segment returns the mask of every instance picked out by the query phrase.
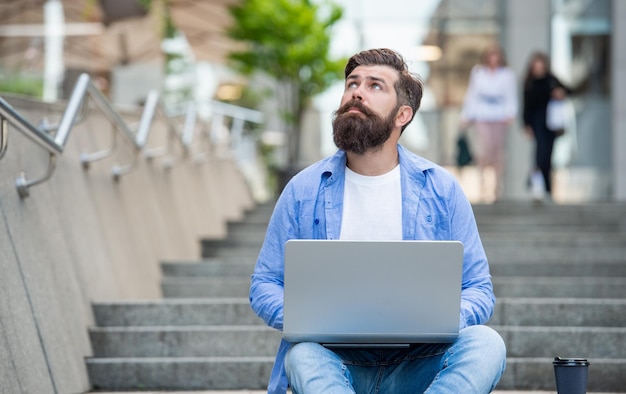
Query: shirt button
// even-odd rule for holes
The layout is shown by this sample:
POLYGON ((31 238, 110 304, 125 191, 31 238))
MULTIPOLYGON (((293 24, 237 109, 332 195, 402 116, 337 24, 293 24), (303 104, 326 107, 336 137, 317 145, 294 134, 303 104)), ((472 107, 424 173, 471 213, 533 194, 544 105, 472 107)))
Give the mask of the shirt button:
POLYGON ((432 217, 433 216, 429 215, 426 217, 426 221, 429 223, 433 222, 432 221, 432 217))
POLYGON ((315 225, 318 225, 319 223, 319 219, 315 219, 314 222, 315 225))

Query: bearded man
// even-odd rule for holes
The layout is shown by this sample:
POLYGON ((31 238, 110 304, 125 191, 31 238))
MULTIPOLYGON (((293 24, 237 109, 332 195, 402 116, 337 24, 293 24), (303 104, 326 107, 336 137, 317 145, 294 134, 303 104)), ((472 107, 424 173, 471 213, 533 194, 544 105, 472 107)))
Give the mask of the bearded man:
POLYGON ((397 142, 419 108, 423 89, 421 81, 411 73, 401 55, 391 49, 373 49, 358 53, 349 59, 345 69, 345 90, 333 120, 334 141, 339 149, 337 153, 308 167, 292 178, 278 198, 252 277, 250 292, 251 307, 269 326, 282 331, 284 288, 284 246, 289 239, 403 240, 458 240, 464 244, 459 337, 453 343, 417 344, 405 349, 329 348, 310 342, 292 343, 282 340, 278 350, 267 393, 285 393, 289 386, 293 393, 488 393, 495 387, 505 369, 506 349, 498 333, 484 325, 492 315, 495 302, 488 263, 479 235, 471 206, 455 178, 444 169, 408 151, 397 142))

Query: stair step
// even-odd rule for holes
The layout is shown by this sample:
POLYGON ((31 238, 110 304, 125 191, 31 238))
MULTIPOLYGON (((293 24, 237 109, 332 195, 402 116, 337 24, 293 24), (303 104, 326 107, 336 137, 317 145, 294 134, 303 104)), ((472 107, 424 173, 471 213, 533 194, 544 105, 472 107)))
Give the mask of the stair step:
POLYGON ((593 248, 602 249, 606 247, 612 247, 626 252, 626 233, 608 232, 586 232, 576 231, 564 233, 560 232, 548 232, 538 231, 528 234, 512 233, 502 230, 503 231, 489 233, 485 232, 481 232, 481 236, 485 248, 501 248, 514 247, 518 248, 531 247, 562 248, 566 247, 571 248, 593 248))
POLYGON ((260 223, 247 223, 227 224, 227 234, 226 238, 231 238, 235 239, 240 238, 256 238, 261 237, 261 241, 265 235, 267 228, 267 222, 263 223, 259 222, 260 223))
POLYGON ((223 238, 205 238, 201 240, 202 247, 205 248, 233 247, 247 247, 260 249, 265 237, 265 231, 264 233, 254 234, 247 233, 231 234, 223 238))
POLYGON ((265 233, 269 222, 269 217, 267 218, 260 218, 254 221, 230 222, 226 223, 227 229, 227 233, 230 234, 236 233, 240 231, 246 231, 258 233, 265 233))
MULTIPOLYGON (((545 390, 556 391, 555 375, 552 362, 554 358, 518 358, 512 357, 507 359, 507 367, 495 390, 545 390)), ((590 362, 587 388, 587 392, 621 392, 626 386, 626 359, 588 358, 590 362)), ((581 355, 574 355, 560 354, 564 357, 577 357, 581 355)))
POLYGON ((495 311, 488 324, 504 326, 544 326, 548 327, 555 326, 578 327, 584 326, 591 327, 626 327, 626 299, 593 299, 551 298, 499 298, 496 303, 495 311))
POLYGON ((248 298, 205 298, 201 299, 172 299, 158 300, 102 302, 93 303, 93 308, 96 325, 100 327, 115 326, 161 326, 244 325, 264 325, 263 321, 254 314, 249 305, 248 298))
POLYGON ((555 247, 517 247, 515 246, 499 247, 493 246, 485 246, 485 250, 489 260, 490 264, 523 263, 563 263, 582 264, 613 263, 626 264, 626 249, 619 247, 591 248, 592 247, 577 248, 555 247))
POLYGON ((226 259, 230 261, 255 262, 258 256, 262 244, 236 245, 210 245, 204 242, 203 240, 201 248, 201 258, 213 258, 226 259))
POLYGON ((559 355, 589 358, 595 357, 600 358, 626 358, 626 327, 572 327, 508 326, 491 326, 502 335, 507 347, 507 356, 512 357, 553 357, 559 355))
POLYGON ((589 222, 575 222, 559 220, 549 216, 540 221, 533 217, 521 221, 517 218, 502 218, 477 220, 478 228, 481 234, 493 234, 501 232, 505 232, 509 234, 515 234, 519 236, 524 236, 541 231, 547 233, 565 233, 582 232, 586 233, 593 232, 605 233, 616 232, 624 232, 624 224, 616 221, 608 222, 599 222, 595 221, 589 222))
POLYGON ((90 382, 95 390, 117 390, 121 391, 138 390, 232 390, 241 390, 246 389, 261 390, 266 388, 274 361, 273 357, 235 357, 135 358, 90 358, 86 359, 90 382))
POLYGON ((563 262, 559 261, 555 262, 551 261, 535 262, 513 262, 509 263, 503 262, 494 262, 490 258, 490 271, 493 277, 504 276, 562 276, 565 274, 569 277, 576 276, 614 277, 626 277, 626 263, 616 262, 618 263, 596 262, 581 263, 563 262))
POLYGON ((626 215, 626 204, 617 202, 597 203, 593 202, 582 204, 554 204, 538 205, 530 203, 523 203, 511 201, 503 201, 496 204, 473 204, 473 211, 477 217, 528 217, 532 216, 541 218, 547 215, 557 217, 568 217, 572 220, 604 220, 615 219, 621 213, 626 215))
MULTIPOLYGON (((595 212, 562 212, 552 211, 516 213, 499 214, 493 214, 475 211, 476 220, 479 227, 485 225, 501 226, 504 228, 510 228, 507 226, 525 226, 538 228, 548 228, 559 227, 568 228, 574 226, 589 227, 587 226, 614 227, 620 228, 624 222, 624 216, 619 217, 619 211, 595 212)), ((622 215, 626 215, 626 211, 622 211, 622 215)))
POLYGON ((210 298, 219 297, 234 298, 249 297, 250 277, 224 277, 220 278, 200 277, 164 277, 161 284, 163 295, 167 298, 210 298))
POLYGON ((496 297, 522 297, 526 298, 530 297, 575 298, 626 298, 626 278, 620 277, 616 278, 610 277, 493 277, 492 280, 496 297))
POLYGON ((161 263, 161 270, 164 276, 173 277, 198 276, 235 276, 250 277, 254 270, 254 262, 224 262, 218 259, 212 259, 210 260, 202 260, 195 262, 165 262, 161 263))
MULTIPOLYGON (((626 278, 600 277, 493 277, 494 291, 497 297, 526 297, 579 298, 626 298, 626 278)), ((201 297, 249 297, 250 278, 232 277, 217 278, 209 277, 164 277, 162 283, 164 297, 186 298, 201 297)))
POLYGON ((92 327, 89 331, 94 356, 99 358, 118 357, 225 357, 270 356, 274 355, 280 341, 281 336, 280 332, 262 325, 250 326, 170 326, 148 327, 92 327))

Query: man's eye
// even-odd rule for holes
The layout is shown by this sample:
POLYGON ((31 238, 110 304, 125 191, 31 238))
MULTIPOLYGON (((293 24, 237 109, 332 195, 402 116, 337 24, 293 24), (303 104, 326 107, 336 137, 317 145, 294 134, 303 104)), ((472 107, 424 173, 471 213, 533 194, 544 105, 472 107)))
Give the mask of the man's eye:
POLYGON ((383 89, 381 85, 377 83, 374 83, 371 85, 372 89, 377 90, 383 89))
POLYGON ((359 85, 355 82, 350 82, 352 83, 348 83, 347 87, 350 88, 355 88, 359 85))

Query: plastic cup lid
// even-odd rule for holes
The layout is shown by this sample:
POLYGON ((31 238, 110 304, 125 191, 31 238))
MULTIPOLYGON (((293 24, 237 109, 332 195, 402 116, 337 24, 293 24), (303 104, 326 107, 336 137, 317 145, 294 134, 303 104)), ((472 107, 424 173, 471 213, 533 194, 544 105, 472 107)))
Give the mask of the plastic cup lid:
POLYGON ((566 358, 558 357, 559 356, 555 357, 553 363, 554 365, 571 366, 586 366, 590 365, 589 361, 587 359, 583 358, 566 358))

